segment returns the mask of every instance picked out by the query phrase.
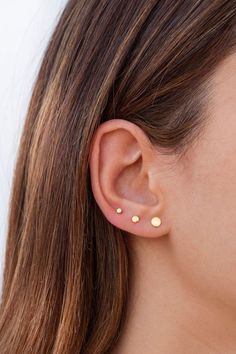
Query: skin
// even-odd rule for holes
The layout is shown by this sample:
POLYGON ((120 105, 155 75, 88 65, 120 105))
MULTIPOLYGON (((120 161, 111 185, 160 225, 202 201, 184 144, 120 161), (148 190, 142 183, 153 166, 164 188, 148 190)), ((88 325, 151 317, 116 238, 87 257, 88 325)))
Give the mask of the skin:
POLYGON ((236 354, 236 169, 236 55, 234 54, 219 65, 212 78, 212 97, 208 107, 210 119, 203 132, 195 144, 191 146, 182 160, 177 160, 174 155, 162 155, 157 146, 153 147, 142 130, 134 124, 121 119, 110 120, 100 125, 96 132, 92 145, 90 163, 93 193, 97 202, 105 216, 115 226, 128 232, 128 241, 132 250, 132 273, 127 316, 124 330, 112 354, 141 354, 145 353, 180 354, 236 354), (149 223, 153 216, 159 216, 162 221, 161 227, 155 228, 149 223), (131 220, 132 215, 140 215, 140 221, 135 225, 131 220), (122 214, 115 213, 118 206, 124 210, 122 214))

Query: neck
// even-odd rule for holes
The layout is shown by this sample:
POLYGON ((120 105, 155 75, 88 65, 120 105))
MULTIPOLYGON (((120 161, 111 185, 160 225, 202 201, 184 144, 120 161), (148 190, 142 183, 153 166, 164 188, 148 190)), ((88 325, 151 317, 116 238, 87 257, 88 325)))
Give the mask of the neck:
POLYGON ((220 354, 224 353, 231 354, 235 353, 236 343, 236 317, 225 304, 207 295, 207 288, 204 294, 186 282, 173 261, 174 257, 170 253, 170 242, 168 238, 146 240, 139 237, 132 236, 132 265, 128 309, 125 327, 113 354, 150 353, 158 353, 167 354, 171 353, 192 354, 198 353, 205 354, 220 354))

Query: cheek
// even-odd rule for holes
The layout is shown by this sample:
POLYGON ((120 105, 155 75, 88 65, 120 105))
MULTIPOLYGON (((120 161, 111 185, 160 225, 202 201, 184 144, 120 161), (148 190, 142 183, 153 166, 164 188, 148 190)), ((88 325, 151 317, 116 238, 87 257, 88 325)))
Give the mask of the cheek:
POLYGON ((234 54, 219 69, 212 82, 212 92, 208 115, 212 117, 197 144, 192 148, 180 169, 176 174, 175 184, 179 188, 173 188, 172 193, 174 197, 169 203, 173 225, 173 232, 171 236, 176 264, 184 279, 193 283, 196 289, 200 289, 205 295, 209 295, 213 300, 220 299, 222 303, 226 303, 236 307, 236 179, 236 141, 235 137, 236 127, 236 98, 235 94, 236 80, 236 58, 234 54))
POLYGON ((205 295, 213 296, 213 298, 223 300, 235 306, 236 288, 236 171, 236 156, 229 154, 215 154, 213 159, 211 153, 206 152, 203 159, 196 159, 192 171, 187 180, 186 177, 178 181, 181 186, 176 193, 175 200, 178 201, 177 208, 173 214, 173 219, 175 223, 171 237, 176 265, 185 280, 197 289, 201 290, 205 295))

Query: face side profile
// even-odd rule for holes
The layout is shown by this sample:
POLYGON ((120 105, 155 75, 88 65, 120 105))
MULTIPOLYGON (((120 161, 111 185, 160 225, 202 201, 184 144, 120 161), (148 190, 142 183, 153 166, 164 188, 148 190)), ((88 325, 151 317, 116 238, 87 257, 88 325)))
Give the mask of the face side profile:
POLYGON ((78 354, 236 354, 236 342, 235 225, 235 136, 236 2, 225 0, 128 0, 69 0, 49 41, 33 90, 22 134, 14 174, 10 205, 2 297, 0 307, 0 354, 6 354, 78 354), (154 226, 152 220, 161 222, 154 226))
POLYGON ((143 353, 148 344, 145 338, 150 338, 148 353, 167 352, 174 349, 182 353, 191 353, 200 348, 202 353, 234 353, 236 346, 236 279, 235 275, 236 263, 236 138, 236 56, 234 53, 221 63, 212 76, 207 108, 209 119, 200 137, 187 151, 183 158, 179 159, 172 155, 163 154, 149 142, 145 134, 139 127, 119 119, 103 123, 99 128, 94 138, 90 164, 94 196, 107 219, 116 226, 128 232, 129 244, 133 254, 134 274, 129 320, 120 344, 114 353, 133 353, 132 348, 136 348, 137 353, 143 353), (182 336, 181 329, 190 339, 183 340, 183 347, 177 347, 171 342, 167 348, 165 338, 173 338, 182 336), (161 217, 162 223, 157 229, 149 222, 153 216, 161 217), (139 215, 140 221, 134 224, 131 219, 133 215, 139 215), (121 207, 123 212, 117 216, 116 207, 121 207), (174 330, 171 326, 180 328, 174 330))

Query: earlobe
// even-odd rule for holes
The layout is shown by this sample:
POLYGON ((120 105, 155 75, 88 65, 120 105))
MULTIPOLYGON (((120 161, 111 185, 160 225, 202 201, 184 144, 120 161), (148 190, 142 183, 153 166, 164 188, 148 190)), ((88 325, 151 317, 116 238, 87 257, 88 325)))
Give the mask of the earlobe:
MULTIPOLYGON (((156 216, 154 216, 151 220, 151 225, 154 227, 160 227, 161 223, 162 223, 161 218, 160 218, 156 216)), ((131 219, 133 223, 136 223, 140 221, 140 217, 136 215, 133 215, 131 219)), ((123 210, 121 208, 117 208, 116 211, 119 214, 123 213, 123 210)))
POLYGON ((138 126, 130 122, 120 119, 113 119, 101 124, 95 134, 91 146, 90 159, 89 163, 90 167, 91 184, 94 196, 97 203, 108 221, 117 227, 132 234, 147 237, 157 237, 165 235, 169 230, 163 221, 163 202, 164 200, 157 182, 153 189, 153 180, 149 181, 150 175, 149 167, 152 162, 153 149, 151 148, 150 143, 145 134, 138 126))
MULTIPOLYGON (((156 216, 152 218, 151 221, 152 226, 157 227, 159 227, 161 224, 161 219, 158 217, 156 216)), ((133 216, 132 217, 132 222, 136 223, 139 222, 140 219, 139 216, 135 215, 133 216)), ((116 211, 119 215, 120 214, 124 211, 120 208, 117 208, 116 211)))

